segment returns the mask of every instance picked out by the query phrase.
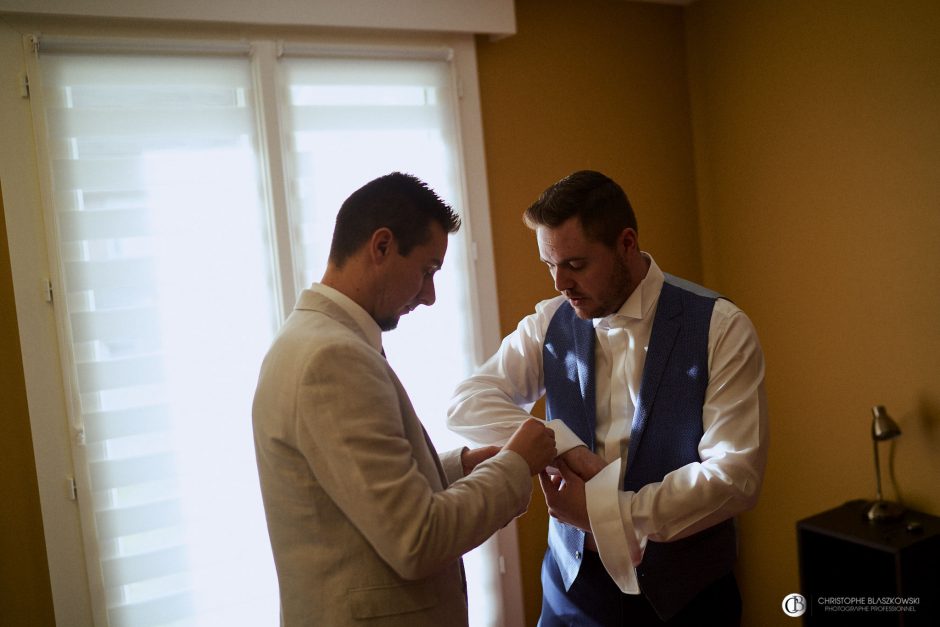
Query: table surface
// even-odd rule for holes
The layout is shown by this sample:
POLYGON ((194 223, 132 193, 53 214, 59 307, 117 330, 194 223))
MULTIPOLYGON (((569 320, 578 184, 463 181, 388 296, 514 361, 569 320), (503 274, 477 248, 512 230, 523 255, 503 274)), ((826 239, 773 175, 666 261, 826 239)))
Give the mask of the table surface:
POLYGON ((863 500, 852 500, 840 506, 801 520, 797 522, 797 530, 802 531, 810 531, 863 544, 879 550, 901 550, 928 538, 940 535, 940 518, 908 509, 900 519, 892 521, 871 522, 865 516, 871 502, 863 500))

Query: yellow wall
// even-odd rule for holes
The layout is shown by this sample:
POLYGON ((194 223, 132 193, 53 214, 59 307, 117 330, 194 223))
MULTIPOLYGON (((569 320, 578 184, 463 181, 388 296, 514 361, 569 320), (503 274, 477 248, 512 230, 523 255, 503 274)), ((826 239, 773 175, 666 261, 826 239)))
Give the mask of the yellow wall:
MULTIPOLYGON (((587 167, 604 170, 624 185, 639 214, 641 242, 667 271, 700 280, 734 298, 755 320, 767 357, 772 449, 760 505, 741 517, 742 549, 738 571, 745 600, 745 626, 791 625, 779 607, 784 595, 798 590, 795 522, 853 498, 874 497, 869 407, 885 403, 905 433, 896 441, 894 471, 907 504, 940 516, 940 245, 940 45, 940 4, 932 1, 700 0, 686 9, 609 1, 580 2, 517 0, 518 36, 499 41, 479 40, 480 75, 502 329, 507 332, 535 301, 553 293, 531 238, 517 217, 546 185, 572 170, 587 167)), ((533 625, 539 603, 538 562, 544 549, 544 507, 539 505, 520 524, 527 616, 533 625)))
POLYGON ((13 288, 2 199, 0 188, 0 400, 0 475, 3 487, 0 496, 0 541, 0 625, 28 627, 54 625, 54 620, 36 473, 26 398, 24 377, 13 295, 13 288))
POLYGON ((748 311, 759 330, 767 359, 772 447, 762 498, 755 511, 742 518, 742 575, 749 625, 789 624, 779 608, 784 595, 798 590, 794 521, 854 498, 874 498, 874 474, 869 429, 872 405, 885 404, 904 432, 895 445, 895 476, 907 505, 940 516, 940 217, 940 4, 932 0, 703 1, 686 10, 705 274, 709 281, 735 298, 748 311))
MULTIPOLYGON (((895 475, 906 503, 940 516, 940 259, 940 118, 940 4, 930 0, 700 0, 687 8, 609 0, 516 0, 518 35, 497 41, 480 37, 478 54, 502 328, 505 333, 542 298, 552 295, 551 283, 519 214, 546 185, 577 168, 601 168, 623 184, 639 213, 641 242, 667 271, 701 281, 733 297, 755 320, 767 356, 772 435, 771 457, 760 505, 741 518, 742 548, 739 575, 745 595, 745 626, 790 625, 779 606, 783 596, 798 589, 794 522, 845 500, 873 495, 869 414, 872 404, 885 404, 905 432, 895 445, 895 475)), ((6 479, 0 525, 0 624, 51 625, 52 617, 5 235, 0 240, 0 392, 2 399, 0 470, 6 479)), ((537 497, 520 526, 527 615, 533 625, 539 604, 538 569, 545 537, 544 508, 537 497)))

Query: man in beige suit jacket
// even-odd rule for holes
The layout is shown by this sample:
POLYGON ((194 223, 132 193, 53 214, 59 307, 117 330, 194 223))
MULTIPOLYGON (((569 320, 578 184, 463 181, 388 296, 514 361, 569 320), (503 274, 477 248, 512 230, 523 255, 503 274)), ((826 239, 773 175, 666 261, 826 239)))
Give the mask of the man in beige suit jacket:
POLYGON ((435 300, 433 276, 443 263, 448 234, 459 229, 459 218, 428 187, 412 176, 395 173, 370 182, 347 199, 338 213, 328 267, 323 279, 302 294, 263 362, 253 408, 256 451, 266 516, 279 582, 284 626, 340 627, 347 625, 456 627, 467 624, 466 591, 460 557, 525 510, 531 493, 531 478, 555 457, 554 434, 535 419, 522 425, 505 447, 450 451, 438 457, 397 377, 382 355, 381 332, 395 327, 401 315, 435 300))

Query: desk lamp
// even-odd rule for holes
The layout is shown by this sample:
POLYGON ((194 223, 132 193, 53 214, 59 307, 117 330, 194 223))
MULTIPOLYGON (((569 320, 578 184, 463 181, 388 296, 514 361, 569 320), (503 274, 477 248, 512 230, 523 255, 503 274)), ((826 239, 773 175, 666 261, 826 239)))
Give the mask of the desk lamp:
POLYGON ((898 503, 883 500, 878 446, 880 442, 893 439, 902 434, 900 428, 888 414, 884 406, 879 405, 872 408, 873 417, 871 429, 874 451, 874 457, 877 486, 876 500, 870 505, 867 511, 867 519, 874 522, 894 520, 900 517, 904 512, 903 506, 898 503))

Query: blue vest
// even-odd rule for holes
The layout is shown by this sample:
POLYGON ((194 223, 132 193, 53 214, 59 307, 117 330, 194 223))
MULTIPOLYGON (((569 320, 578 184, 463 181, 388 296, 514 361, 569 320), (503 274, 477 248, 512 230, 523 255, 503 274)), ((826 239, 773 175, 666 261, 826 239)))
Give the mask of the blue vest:
MULTIPOLYGON (((623 490, 636 491, 646 484, 659 481, 670 472, 689 463, 701 461, 697 449, 703 433, 702 411, 708 380, 708 336, 712 311, 717 294, 667 274, 655 315, 632 428, 623 490)), ((728 520, 686 538, 664 543, 649 541, 637 572, 640 589, 660 616, 667 621, 710 583, 731 571, 736 557, 736 536, 733 520, 728 520)), ((549 323, 543 348, 543 358, 547 419, 560 419, 593 450, 595 443, 596 417, 594 366, 595 330, 591 321, 579 319, 567 301, 560 307, 549 323)), ((568 590, 578 575, 584 546, 584 532, 550 518, 548 542, 568 590)))

